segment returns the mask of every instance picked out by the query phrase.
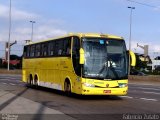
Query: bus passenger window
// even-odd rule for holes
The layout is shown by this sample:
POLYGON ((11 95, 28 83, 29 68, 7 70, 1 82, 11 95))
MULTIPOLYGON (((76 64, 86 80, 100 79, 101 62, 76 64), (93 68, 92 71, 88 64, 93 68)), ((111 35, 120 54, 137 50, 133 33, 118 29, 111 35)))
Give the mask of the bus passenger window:
POLYGON ((71 48, 69 46, 67 49, 66 55, 70 55, 71 53, 71 48))
POLYGON ((71 38, 69 38, 71 37, 67 38, 64 40, 64 44, 63 53, 62 54, 66 56, 66 55, 70 55, 71 53, 71 38))
POLYGON ((52 41, 48 43, 48 55, 50 56, 52 56, 56 53, 54 52, 55 46, 55 41, 52 41))
POLYGON ((28 46, 27 49, 27 57, 30 57, 30 46, 28 46))
POLYGON ((58 51, 58 55, 61 55, 62 54, 62 50, 60 48, 58 51))
POLYGON ((72 53, 73 65, 75 72, 79 77, 81 74, 81 67, 79 63, 79 59, 80 55, 79 53, 80 45, 80 39, 78 37, 74 37, 73 40, 73 48, 72 53))
POLYGON ((43 43, 42 46, 42 56, 47 56, 47 43, 43 43))
POLYGON ((27 46, 24 46, 23 57, 27 57, 27 46))
POLYGON ((58 55, 58 50, 59 46, 58 48, 59 44, 58 41, 55 41, 55 55, 58 55))
POLYGON ((34 57, 35 55, 35 45, 32 45, 31 48, 30 53, 30 57, 34 57))
POLYGON ((57 41, 58 45, 56 48, 58 48, 58 52, 57 50, 59 56, 61 56, 64 48, 64 40, 62 39, 57 41))
POLYGON ((36 45, 36 49, 35 52, 36 50, 35 56, 38 57, 40 56, 40 44, 38 44, 36 45))

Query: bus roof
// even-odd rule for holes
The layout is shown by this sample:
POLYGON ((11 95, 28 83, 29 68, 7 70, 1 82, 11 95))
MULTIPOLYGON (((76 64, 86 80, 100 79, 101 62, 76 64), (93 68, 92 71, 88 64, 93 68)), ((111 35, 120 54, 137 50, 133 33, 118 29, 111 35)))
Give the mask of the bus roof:
POLYGON ((82 37, 96 37, 103 38, 101 37, 105 38, 116 39, 121 40, 124 38, 122 37, 108 34, 104 34, 100 33, 101 34, 97 33, 70 33, 64 36, 54 38, 50 38, 45 40, 41 40, 37 42, 30 42, 25 45, 28 45, 38 43, 44 42, 47 41, 59 39, 67 37, 75 36, 82 37))
POLYGON ((86 37, 102 37, 106 38, 119 39, 124 39, 121 37, 117 36, 108 34, 104 34, 100 33, 101 34, 97 33, 69 33, 69 35, 73 36, 86 37))

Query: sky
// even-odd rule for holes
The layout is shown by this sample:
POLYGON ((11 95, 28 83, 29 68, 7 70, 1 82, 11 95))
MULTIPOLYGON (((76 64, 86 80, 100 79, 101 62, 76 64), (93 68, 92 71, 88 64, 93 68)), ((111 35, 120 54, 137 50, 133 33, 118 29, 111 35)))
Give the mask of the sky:
MULTIPOLYGON (((149 45, 149 53, 151 57, 160 55, 160 0, 97 0, 11 0, 11 35, 10 39, 11 43, 17 40, 17 44, 13 45, 11 48, 11 54, 16 54, 20 56, 22 55, 23 47, 25 43, 25 40, 31 39, 32 25, 30 21, 36 21, 33 25, 33 41, 37 41, 45 39, 64 35, 70 33, 78 33, 76 32, 85 33, 98 33, 111 34, 121 36, 125 39, 127 47, 128 48, 129 37, 130 29, 130 10, 127 6, 132 6, 136 8, 132 12, 132 28, 131 47, 134 52, 143 53, 143 50, 137 46, 137 42, 140 45, 149 45)), ((9 38, 9 10, 10 0, 0 0, 0 57, 4 57, 5 43, 9 38)))

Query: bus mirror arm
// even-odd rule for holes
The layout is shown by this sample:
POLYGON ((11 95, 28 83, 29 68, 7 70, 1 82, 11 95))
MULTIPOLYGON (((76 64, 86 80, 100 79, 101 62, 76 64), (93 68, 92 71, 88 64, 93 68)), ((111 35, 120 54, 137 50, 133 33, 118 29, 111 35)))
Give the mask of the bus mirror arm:
POLYGON ((135 67, 136 65, 136 57, 134 53, 135 52, 129 51, 129 52, 131 59, 131 64, 130 62, 131 66, 135 67))
POLYGON ((84 53, 84 49, 82 48, 81 47, 79 51, 80 53, 80 59, 79 64, 84 64, 84 60, 85 62, 84 58, 85 60, 84 53))

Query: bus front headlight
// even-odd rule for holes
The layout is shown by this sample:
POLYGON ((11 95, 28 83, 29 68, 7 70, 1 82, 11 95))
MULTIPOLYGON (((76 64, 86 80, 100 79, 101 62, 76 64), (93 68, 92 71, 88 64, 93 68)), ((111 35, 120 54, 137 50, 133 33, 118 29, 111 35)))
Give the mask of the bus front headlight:
POLYGON ((128 84, 126 83, 119 83, 119 88, 123 88, 128 86, 128 84))
POLYGON ((84 83, 82 84, 86 87, 95 87, 95 85, 94 84, 84 83))

